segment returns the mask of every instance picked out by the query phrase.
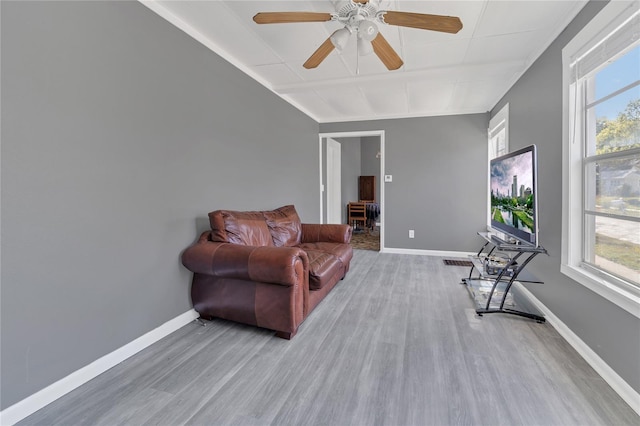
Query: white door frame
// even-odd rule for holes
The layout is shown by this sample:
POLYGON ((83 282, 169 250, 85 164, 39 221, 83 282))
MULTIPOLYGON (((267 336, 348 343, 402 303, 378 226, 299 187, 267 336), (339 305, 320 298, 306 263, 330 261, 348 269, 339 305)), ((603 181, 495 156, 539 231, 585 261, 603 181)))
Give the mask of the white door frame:
POLYGON ((343 214, 341 190, 341 163, 342 147, 341 143, 332 138, 326 138, 326 159, 327 181, 325 190, 327 195, 326 197, 327 223, 334 224, 338 224, 343 223, 343 214))
POLYGON ((322 143, 324 138, 344 138, 355 137, 378 136, 380 140, 380 151, 381 155, 380 162, 380 182, 378 183, 380 190, 380 214, 379 218, 380 230, 380 251, 384 251, 385 247, 384 243, 385 201, 385 185, 384 181, 385 171, 385 130, 379 130, 375 131, 357 131, 349 132, 319 133, 319 187, 320 209, 320 223, 323 223, 324 204, 323 201, 323 166, 322 162, 323 158, 323 148, 322 143))

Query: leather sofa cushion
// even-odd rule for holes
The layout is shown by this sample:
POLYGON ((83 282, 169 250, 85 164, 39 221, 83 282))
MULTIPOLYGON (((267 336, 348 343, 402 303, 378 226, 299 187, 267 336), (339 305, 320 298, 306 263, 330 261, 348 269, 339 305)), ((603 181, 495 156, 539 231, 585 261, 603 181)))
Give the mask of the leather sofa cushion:
POLYGON ((339 273, 341 268, 343 268, 343 264, 336 256, 322 251, 310 250, 307 254, 309 261, 309 290, 320 290, 335 274, 339 273))
POLYGON ((211 240, 215 242, 226 242, 236 244, 251 246, 273 246, 273 240, 265 219, 262 212, 218 210, 208 214, 212 230, 211 235, 211 240))
POLYGON ((353 256, 353 250, 349 244, 345 244, 322 242, 317 242, 313 243, 303 243, 297 246, 309 254, 310 252, 317 251, 326 253, 332 255, 336 257, 345 265, 349 264, 353 256))
POLYGON ((274 245, 277 247, 285 246, 286 247, 296 246, 301 243, 302 228, 300 219, 293 205, 287 205, 271 211, 264 211, 263 214, 272 237, 274 245))

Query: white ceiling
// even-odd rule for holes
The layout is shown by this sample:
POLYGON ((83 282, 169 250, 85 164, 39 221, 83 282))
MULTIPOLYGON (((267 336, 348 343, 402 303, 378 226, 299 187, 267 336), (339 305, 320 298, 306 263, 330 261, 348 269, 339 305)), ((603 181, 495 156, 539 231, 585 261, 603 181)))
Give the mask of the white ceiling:
POLYGON ((454 16, 459 16, 464 26, 456 35, 380 24, 380 31, 404 61, 404 66, 395 71, 388 71, 375 54, 357 57, 354 36, 341 54, 334 50, 316 69, 307 70, 301 65, 341 24, 337 22, 322 22, 258 25, 251 19, 257 12, 292 11, 337 12, 333 1, 270 1, 140 0, 148 7, 204 44, 318 122, 349 121, 407 117, 476 113, 489 111, 533 62, 560 33, 585 4, 587 0, 524 1, 382 0, 380 9, 454 16), (355 73, 359 60, 359 74, 355 73))

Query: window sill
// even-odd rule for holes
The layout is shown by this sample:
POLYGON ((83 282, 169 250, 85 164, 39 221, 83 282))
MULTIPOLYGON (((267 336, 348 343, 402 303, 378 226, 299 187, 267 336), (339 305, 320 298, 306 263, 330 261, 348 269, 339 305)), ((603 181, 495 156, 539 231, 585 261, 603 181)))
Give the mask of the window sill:
POLYGON ((583 285, 602 297, 608 300, 638 318, 640 318, 640 291, 633 288, 626 289, 611 283, 599 276, 584 269, 579 267, 561 264, 561 272, 565 275, 583 285))

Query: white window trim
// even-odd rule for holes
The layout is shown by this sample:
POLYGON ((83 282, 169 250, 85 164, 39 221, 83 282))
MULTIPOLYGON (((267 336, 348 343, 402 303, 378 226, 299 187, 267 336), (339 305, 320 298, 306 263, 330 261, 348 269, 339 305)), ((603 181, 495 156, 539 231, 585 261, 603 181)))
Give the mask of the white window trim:
POLYGON ((582 174, 582 128, 575 124, 576 113, 574 105, 580 105, 581 90, 571 90, 570 69, 572 58, 590 44, 594 44, 612 31, 629 17, 631 12, 630 8, 636 11, 640 2, 636 1, 612 1, 566 45, 562 52, 563 70, 563 180, 562 229, 561 272, 581 284, 640 319, 640 291, 636 287, 616 285, 604 274, 597 273, 582 266, 583 218, 582 213, 583 197, 582 174), (580 149, 572 144, 580 144, 580 149), (574 104, 570 103, 573 96, 574 104))
POLYGON ((491 172, 489 166, 490 162, 493 158, 491 150, 491 144, 492 136, 497 129, 504 127, 505 133, 505 149, 507 154, 509 151, 509 103, 507 103, 497 112, 495 116, 490 119, 489 126, 487 133, 488 152, 487 165, 487 214, 486 219, 487 231, 491 231, 491 206, 490 195, 491 191, 490 184, 490 176, 491 172))
POLYGON ((506 143, 508 148, 509 130, 509 103, 507 103, 490 120, 489 127, 489 131, 490 133, 504 122, 506 133, 506 143))

